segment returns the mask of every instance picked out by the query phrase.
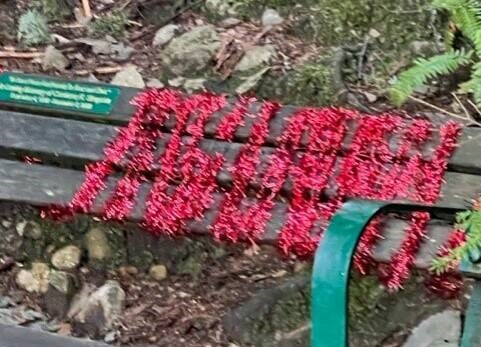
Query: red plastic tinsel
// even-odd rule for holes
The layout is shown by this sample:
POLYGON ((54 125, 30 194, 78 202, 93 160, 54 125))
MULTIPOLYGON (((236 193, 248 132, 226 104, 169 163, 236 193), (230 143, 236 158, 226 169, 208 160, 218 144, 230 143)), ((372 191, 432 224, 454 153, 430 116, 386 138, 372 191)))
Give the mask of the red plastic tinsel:
MULTIPOLYGON (((431 274, 427 279, 425 283, 429 291, 433 293, 448 299, 454 298, 459 293, 463 283, 463 279, 460 273, 455 271, 455 264, 450 264, 451 267, 445 272, 441 274, 431 274)), ((466 242, 466 233, 462 230, 456 229, 450 235, 439 251, 437 255, 439 257, 448 255, 451 249, 457 248, 466 242)))
POLYGON ((389 269, 382 274, 384 278, 381 278, 389 289, 394 290, 398 290, 409 277, 410 271, 413 265, 417 253, 426 235, 426 226, 430 219, 429 213, 423 212, 414 212, 411 216, 411 222, 405 232, 406 236, 401 245, 400 249, 392 256, 391 261, 387 267, 389 269))
MULTIPOLYGON (((49 215, 59 218, 78 213, 98 212, 106 219, 123 220, 129 217, 134 209, 139 191, 152 182, 145 204, 142 226, 156 234, 178 235, 186 231, 189 223, 203 220, 207 211, 217 208, 210 230, 217 239, 234 241, 243 240, 254 242, 270 227, 270 220, 279 199, 289 199, 283 226, 279 230, 278 246, 285 255, 294 254, 300 257, 311 257, 329 220, 345 200, 351 197, 381 200, 406 199, 433 204, 438 197, 448 160, 454 151, 461 126, 451 121, 439 127, 440 139, 429 157, 424 147, 433 141, 433 123, 423 119, 410 120, 396 115, 387 114, 372 116, 337 108, 302 108, 285 119, 283 132, 277 139, 276 149, 268 155, 264 148, 273 119, 279 118, 280 104, 264 101, 257 114, 250 114, 255 98, 241 97, 229 112, 221 112, 227 105, 226 97, 207 93, 187 96, 177 91, 162 89, 149 89, 136 97, 132 102, 136 107, 136 112, 129 123, 104 150, 105 158, 86 167, 85 179, 67 207, 58 206, 47 211, 49 215), (222 153, 210 153, 203 148, 206 124, 218 120, 217 129, 212 135, 222 141, 233 141, 237 130, 244 126, 246 117, 254 117, 247 141, 242 145, 234 162, 229 162, 222 153), (233 186, 226 191, 216 183, 220 171, 231 173, 233 186), (99 192, 114 184, 113 194, 105 201, 98 201, 99 192), (122 170, 125 176, 116 181, 111 175, 122 170), (255 198, 248 194, 249 187, 257 186, 255 198), (348 140, 348 129, 354 128, 353 138, 348 140), (286 197, 283 187, 290 187, 291 194, 286 197), (171 119, 175 124, 169 134, 165 129, 172 126, 171 119), (165 149, 158 155, 158 148, 165 149)), ((407 277, 423 238, 429 217, 426 213, 414 213, 401 246, 384 272, 385 282, 390 289, 400 288, 407 277)), ((367 273, 372 265, 372 248, 381 237, 382 218, 373 221, 362 238, 354 262, 360 273, 367 273)))

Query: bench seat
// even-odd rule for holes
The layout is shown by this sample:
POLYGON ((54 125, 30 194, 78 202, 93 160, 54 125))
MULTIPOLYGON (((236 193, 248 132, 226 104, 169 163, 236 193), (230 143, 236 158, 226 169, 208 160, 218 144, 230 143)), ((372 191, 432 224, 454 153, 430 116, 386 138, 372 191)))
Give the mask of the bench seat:
MULTIPOLYGON (((128 103, 140 90, 122 87, 119 100, 108 116, 61 110, 45 109, 17 103, 0 102, 0 199, 39 206, 69 202, 72 196, 83 180, 83 168, 85 164, 102 159, 102 150, 107 143, 118 132, 118 127, 127 124, 134 112, 134 107, 128 103), (44 165, 33 165, 22 159, 26 157, 35 157, 42 161, 44 165)), ((458 149, 450 161, 438 206, 461 209, 470 207, 470 201, 478 196, 481 179, 481 157, 477 156, 481 142, 481 130, 477 128, 466 128, 463 132, 458 149)), ((205 128, 206 138, 202 140, 200 146, 207 152, 221 152, 228 162, 232 163, 249 134, 252 121, 239 128, 233 142, 224 142, 214 138, 217 123, 230 108, 228 107, 214 115, 205 128)), ((450 217, 446 221, 441 214, 431 221, 428 230, 429 241, 423 244, 415 265, 422 268, 427 267, 452 228, 450 217)), ((385 230, 385 239, 375 248, 375 258, 380 261, 387 261, 400 244, 404 235, 400 232, 407 224, 403 219, 393 217, 388 220, 385 230)), ((269 138, 262 149, 261 166, 275 149, 277 136, 281 135, 285 122, 297 108, 285 105, 270 123, 269 138)), ((260 242, 271 244, 276 241, 278 231, 283 223, 287 205, 281 198, 277 203, 267 229, 260 242)), ((201 222, 193 222, 188 228, 195 234, 208 234, 219 198, 217 196, 216 202, 201 222)), ((149 184, 143 184, 138 201, 131 216, 133 222, 143 215, 143 200, 149 190, 149 184)), ((231 183, 230 172, 225 168, 219 174, 217 179, 220 186, 229 187, 231 183)), ((109 178, 108 188, 98 201, 97 209, 115 184, 116 178, 109 178)), ((434 122, 447 121, 444 116, 426 115, 434 122)), ((290 186, 287 182, 282 193, 288 199, 290 186)), ((167 134, 173 127, 168 122, 164 130, 167 134)), ((253 109, 259 108, 259 103, 254 103, 253 109)))

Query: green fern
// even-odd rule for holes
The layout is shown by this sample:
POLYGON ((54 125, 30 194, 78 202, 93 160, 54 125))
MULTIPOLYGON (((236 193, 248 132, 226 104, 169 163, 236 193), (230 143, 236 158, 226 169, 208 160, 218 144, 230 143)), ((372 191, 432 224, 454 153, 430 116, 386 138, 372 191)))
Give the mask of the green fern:
POLYGON ((462 66, 473 64, 471 78, 469 81, 461 86, 462 90, 472 93, 475 101, 478 105, 481 105, 481 65, 480 61, 481 55, 481 0, 433 0, 433 4, 434 8, 444 10, 448 12, 453 23, 457 29, 468 42, 464 44, 466 50, 454 49, 455 34, 449 29, 445 35, 446 53, 427 59, 418 59, 413 66, 400 74, 394 82, 389 91, 390 98, 395 105, 399 106, 407 100, 417 88, 424 85, 430 80, 453 72, 462 66))
POLYGON ((465 37, 471 41, 478 55, 481 51, 481 4, 476 0, 433 0, 433 7, 446 10, 450 13, 452 21, 456 24, 465 37))
POLYGON ((479 256, 481 249, 481 210, 477 210, 461 212, 457 216, 457 228, 466 231, 466 241, 458 247, 451 249, 447 255, 434 259, 430 267, 430 271, 439 274, 447 271, 461 261, 469 258, 470 257, 476 258, 479 256))
POLYGON ((389 91, 391 100, 397 105, 400 105, 405 102, 410 95, 415 91, 415 89, 425 84, 428 80, 453 72, 461 66, 469 64, 471 61, 472 51, 466 52, 461 50, 449 52, 427 59, 421 58, 415 61, 413 66, 399 75, 389 91))

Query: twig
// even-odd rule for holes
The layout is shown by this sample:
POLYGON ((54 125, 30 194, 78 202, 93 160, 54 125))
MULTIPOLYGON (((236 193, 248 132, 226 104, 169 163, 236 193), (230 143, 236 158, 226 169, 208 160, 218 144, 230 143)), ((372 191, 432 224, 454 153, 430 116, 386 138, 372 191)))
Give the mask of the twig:
POLYGON ((479 116, 480 115, 481 117, 481 111, 476 104, 472 102, 472 101, 468 99, 469 100, 467 100, 470 105, 475 109, 479 116))
POLYGON ((96 73, 101 74, 109 74, 118 72, 123 69, 122 68, 121 66, 108 66, 104 67, 99 67, 94 70, 96 73))
POLYGON ((26 52, 6 51, 0 51, 0 58, 10 58, 27 59, 31 59, 40 58, 44 56, 44 52, 26 52))
POLYGON ((85 17, 90 18, 92 17, 92 14, 90 5, 89 0, 82 0, 82 4, 85 16, 85 17))
MULTIPOLYGON (((413 96, 409 96, 409 100, 410 99, 425 106, 429 107, 442 113, 452 117, 455 118, 465 121, 467 121, 471 122, 471 119, 463 117, 463 116, 447 111, 439 107, 417 98, 413 96)), ((481 125, 480 123, 476 122, 476 124, 481 125)))
POLYGON ((358 79, 361 80, 362 78, 362 74, 364 66, 364 60, 370 41, 370 36, 368 35, 366 35, 361 51, 359 54, 358 59, 358 79))
POLYGON ((466 115, 467 118, 471 120, 474 120, 471 116, 468 111, 464 105, 453 91, 452 93, 451 93, 457 102, 461 107, 466 115))
POLYGON ((126 2, 119 7, 119 11, 123 11, 131 2, 133 0, 127 0, 126 2))

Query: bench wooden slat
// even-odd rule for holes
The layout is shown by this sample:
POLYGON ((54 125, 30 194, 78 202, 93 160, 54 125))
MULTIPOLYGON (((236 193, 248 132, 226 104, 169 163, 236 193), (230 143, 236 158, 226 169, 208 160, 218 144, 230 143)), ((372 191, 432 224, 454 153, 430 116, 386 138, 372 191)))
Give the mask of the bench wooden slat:
MULTIPOLYGON (((42 165, 30 165, 14 161, 0 159, 0 200, 25 203, 37 206, 43 206, 47 204, 59 203, 64 204, 68 202, 82 181, 83 173, 75 170, 63 169, 42 165)), ((452 227, 448 225, 444 221, 434 220, 428 230, 429 239, 424 243, 416 263, 420 267, 427 267, 430 261, 437 251, 439 245, 443 243, 452 227)), ((390 219, 384 231, 385 239, 376 247, 375 258, 380 261, 388 261, 394 250, 398 249, 403 237, 402 231, 406 225, 406 221, 395 219, 390 219)), ((272 244, 276 242, 277 234, 284 221, 287 206, 282 203, 277 203, 271 220, 267 226, 267 230, 263 237, 262 242, 272 244)), ((214 205, 206 214, 204 219, 200 222, 194 222, 189 227, 193 233, 204 234, 208 232, 208 226, 212 223, 219 200, 218 196, 214 205)), ((138 220, 143 213, 144 206, 143 201, 150 187, 144 184, 140 193, 140 202, 133 213, 133 220, 138 220)), ((108 195, 109 189, 100 196, 99 205, 108 195)), ((116 182, 112 178, 107 186, 112 187, 116 182)))
MULTIPOLYGON (((113 138, 119 129, 114 126, 56 118, 52 118, 5 111, 0 111, 0 129, 2 129, 2 136, 0 136, 0 147, 6 152, 10 151, 31 153, 59 159, 76 159, 82 163, 103 159, 103 149, 107 142, 113 138)), ((455 201, 457 205, 468 206, 470 198, 476 196, 470 192, 479 185, 479 177, 474 175, 452 174, 448 173, 446 177, 447 183, 443 188, 443 202, 455 201)), ((242 144, 231 143, 208 139, 203 139, 200 146, 209 153, 220 152, 226 157, 227 163, 218 178, 222 185, 229 185, 231 176, 226 167, 232 166, 242 144)), ((451 165, 467 166, 468 157, 464 154, 464 148, 460 148, 450 162, 451 165)), ((262 167, 269 162, 268 155, 273 153, 274 149, 263 146, 262 167)), ((171 136, 166 134, 163 141, 167 142, 171 136)), ((476 157, 472 151, 470 161, 476 157)), ((188 137, 184 137, 184 143, 188 142, 188 137)), ((472 141, 466 144, 472 146, 472 141)))
MULTIPOLYGON (((0 149, 7 154, 11 152, 20 153, 27 153, 43 159, 67 162, 74 160, 83 165, 87 162, 96 161, 103 159, 103 150, 105 146, 118 133, 118 128, 114 126, 66 119, 46 117, 6 111, 0 111, 0 128, 2 132, 0 139, 0 149)), ((209 139, 202 139, 199 146, 208 153, 220 152, 225 158, 226 162, 218 177, 219 183, 224 186, 229 186, 231 179, 231 174, 227 169, 233 165, 242 145, 238 143, 231 143, 209 139)), ((268 147, 262 147, 261 163, 268 163, 268 154, 272 154, 275 149, 268 147)), ((162 150, 162 145, 170 140, 171 134, 165 134, 164 138, 159 141, 158 156, 162 150)), ((190 138, 186 135, 183 139, 183 143, 188 143, 190 138)))

